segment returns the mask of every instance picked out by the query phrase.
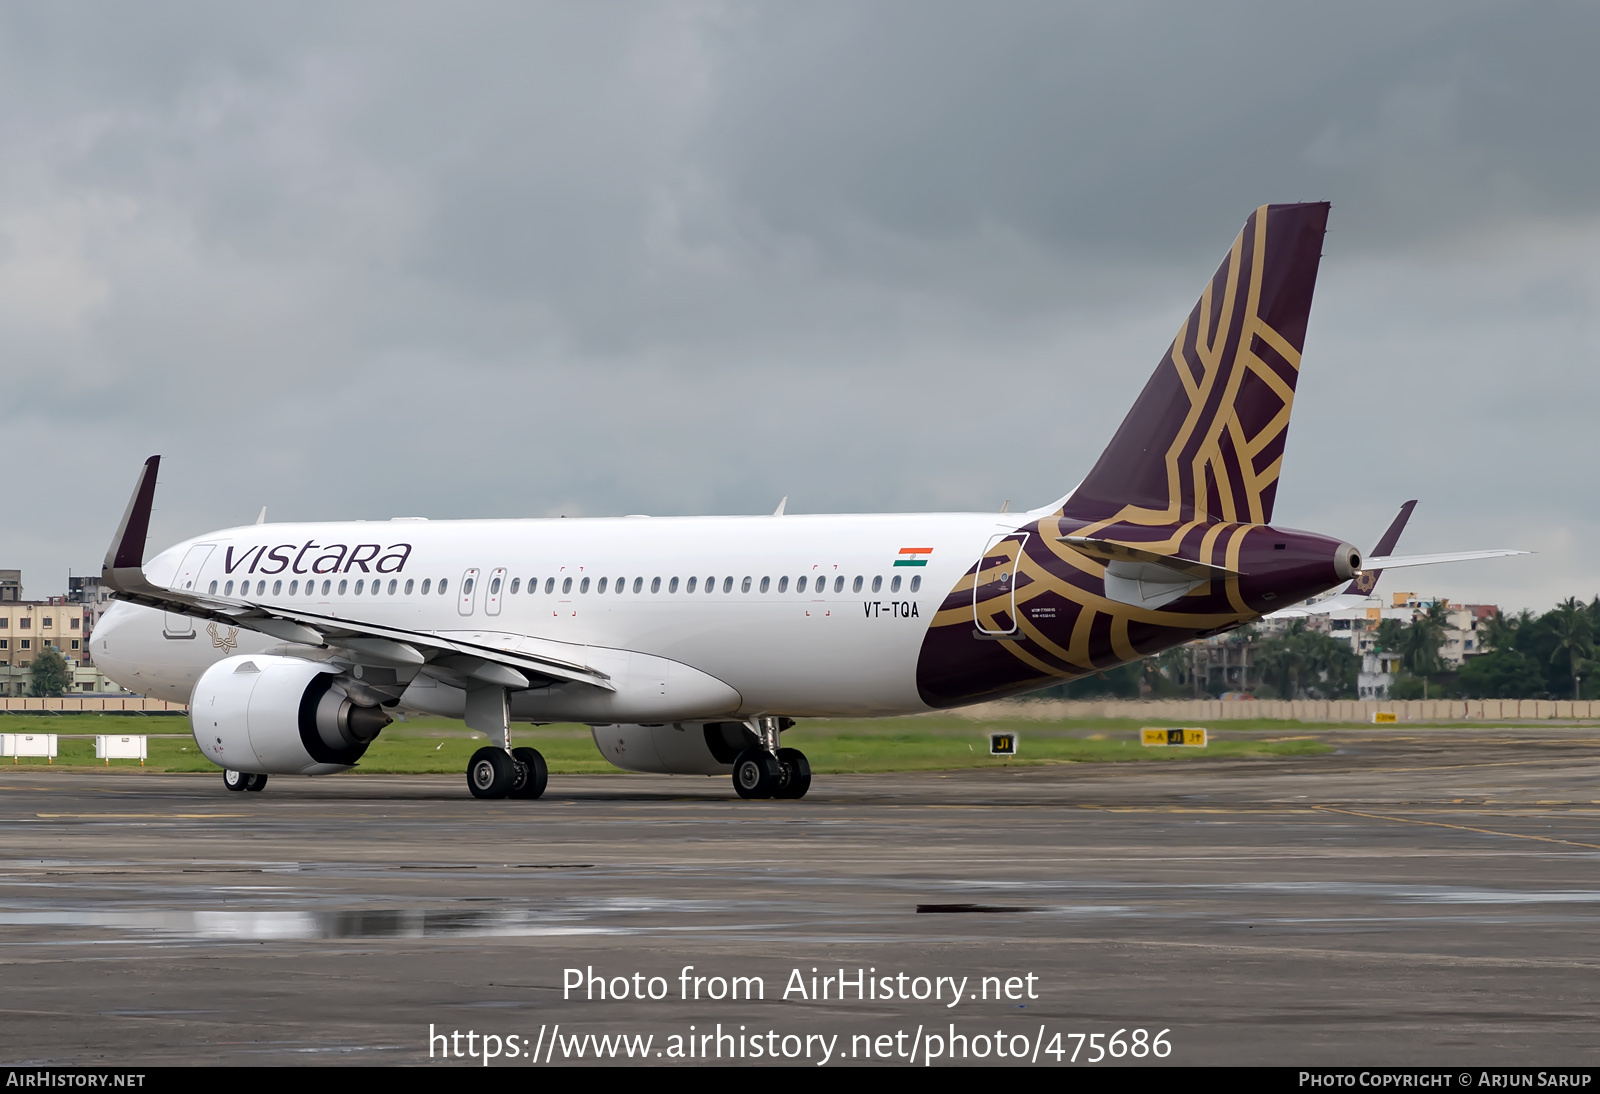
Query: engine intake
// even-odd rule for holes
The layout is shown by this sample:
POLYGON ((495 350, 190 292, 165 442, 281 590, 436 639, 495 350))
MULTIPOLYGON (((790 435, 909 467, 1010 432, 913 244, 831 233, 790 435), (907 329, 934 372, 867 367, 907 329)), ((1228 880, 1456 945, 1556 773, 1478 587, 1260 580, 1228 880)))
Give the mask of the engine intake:
POLYGON ((190 704, 191 725, 197 745, 210 760, 225 768, 255 773, 324 774, 354 767, 372 741, 391 720, 381 709, 356 704, 338 683, 336 667, 299 658, 274 655, 234 655, 212 665, 197 682, 190 704))

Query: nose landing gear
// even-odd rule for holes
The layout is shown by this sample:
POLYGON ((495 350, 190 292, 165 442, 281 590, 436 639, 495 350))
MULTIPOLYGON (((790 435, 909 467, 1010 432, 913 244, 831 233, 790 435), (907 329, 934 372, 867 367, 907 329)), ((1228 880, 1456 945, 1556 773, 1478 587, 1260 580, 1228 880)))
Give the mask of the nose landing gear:
POLYGON ((245 791, 258 792, 262 790, 266 784, 268 776, 264 774, 247 773, 225 768, 223 775, 224 785, 230 791, 245 791))

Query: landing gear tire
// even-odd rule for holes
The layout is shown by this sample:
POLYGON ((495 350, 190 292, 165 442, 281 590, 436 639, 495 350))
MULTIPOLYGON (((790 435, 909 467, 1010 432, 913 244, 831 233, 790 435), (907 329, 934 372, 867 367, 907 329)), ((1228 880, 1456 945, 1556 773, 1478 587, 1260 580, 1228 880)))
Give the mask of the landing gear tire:
POLYGON ((511 755, 516 764, 516 776, 508 794, 512 798, 533 800, 541 797, 547 787, 548 771, 545 760, 537 750, 529 747, 520 747, 512 750, 511 755))
POLYGON ((772 796, 779 799, 800 799, 808 792, 811 781, 811 772, 807 758, 799 750, 791 748, 780 748, 777 753, 777 758, 783 769, 784 778, 779 786, 773 791, 772 796))
POLYGON ((244 786, 244 790, 252 792, 258 792, 264 789, 268 779, 267 774, 245 774, 243 778, 244 786))
POLYGON ((227 790, 237 792, 244 791, 246 787, 246 781, 248 777, 245 773, 225 768, 223 775, 224 784, 227 790))
POLYGON ((742 751, 734 761, 732 776, 735 789, 740 797, 748 800, 771 798, 782 780, 783 772, 778 759, 764 749, 753 747, 742 751))
POLYGON ((470 759, 467 770, 467 778, 469 789, 473 796, 482 799, 507 797, 516 779, 516 763, 503 748, 489 746, 478 749, 470 759))

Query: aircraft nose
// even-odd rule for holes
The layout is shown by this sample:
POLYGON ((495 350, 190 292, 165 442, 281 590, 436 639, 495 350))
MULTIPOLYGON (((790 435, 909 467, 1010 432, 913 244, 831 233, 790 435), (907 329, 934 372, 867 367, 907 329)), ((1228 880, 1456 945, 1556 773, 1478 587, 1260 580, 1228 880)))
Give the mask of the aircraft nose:
POLYGON ((128 605, 118 602, 112 604, 98 620, 91 638, 91 654, 94 661, 109 675, 115 676, 116 669, 126 664, 126 659, 122 656, 127 637, 126 630, 132 611, 128 605))

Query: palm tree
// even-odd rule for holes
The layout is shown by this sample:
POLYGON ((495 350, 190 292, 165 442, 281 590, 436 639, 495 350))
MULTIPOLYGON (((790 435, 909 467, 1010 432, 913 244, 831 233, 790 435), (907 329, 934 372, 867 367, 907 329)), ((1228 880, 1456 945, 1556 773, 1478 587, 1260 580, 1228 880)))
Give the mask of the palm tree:
POLYGON ((1411 672, 1425 680, 1429 676, 1443 671, 1443 663, 1438 653, 1445 639, 1444 634, 1448 621, 1448 606, 1444 602, 1436 601, 1424 611, 1420 610, 1414 613, 1412 622, 1405 632, 1403 647, 1405 660, 1411 672))
POLYGON ((1513 649, 1519 625, 1525 615, 1506 617, 1497 607, 1492 614, 1479 621, 1477 632, 1477 642, 1480 650, 1509 651, 1513 649))
POLYGON ((1593 656, 1593 626, 1586 606, 1572 596, 1562 602, 1552 614, 1552 629, 1558 641, 1550 661, 1558 665, 1565 658, 1573 681, 1573 699, 1580 699, 1579 679, 1588 658, 1593 656))

